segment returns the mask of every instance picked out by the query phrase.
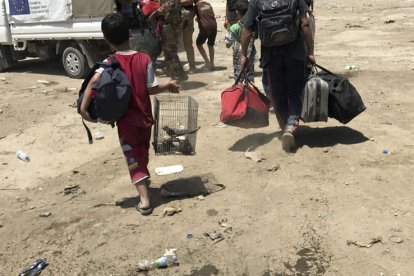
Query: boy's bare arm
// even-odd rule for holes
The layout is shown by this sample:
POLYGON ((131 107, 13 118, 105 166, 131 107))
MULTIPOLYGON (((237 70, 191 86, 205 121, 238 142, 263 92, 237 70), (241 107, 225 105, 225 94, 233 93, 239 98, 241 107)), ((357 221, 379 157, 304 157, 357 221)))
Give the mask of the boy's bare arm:
POLYGON ((168 90, 169 92, 174 93, 179 93, 180 86, 178 81, 176 80, 171 80, 166 83, 158 85, 154 87, 148 88, 148 93, 151 95, 157 94, 168 90))
POLYGON ((314 43, 311 26, 310 23, 309 15, 307 14, 301 17, 301 26, 304 36, 305 42, 307 46, 308 52, 308 56, 309 60, 313 63, 315 63, 314 48, 314 43))
POLYGON ((80 109, 80 113, 83 118, 84 119, 91 122, 97 122, 96 120, 92 119, 88 111, 87 110, 92 100, 92 89, 94 85, 99 78, 101 74, 96 72, 89 82, 85 90, 83 99, 81 105, 80 109))

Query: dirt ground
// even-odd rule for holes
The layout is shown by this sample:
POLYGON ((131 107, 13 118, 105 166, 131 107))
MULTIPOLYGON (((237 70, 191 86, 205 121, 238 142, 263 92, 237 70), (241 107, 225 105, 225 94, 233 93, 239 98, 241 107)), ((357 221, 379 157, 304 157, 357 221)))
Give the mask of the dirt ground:
MULTIPOLYGON (((89 146, 80 118, 73 105, 81 81, 68 78, 58 62, 25 61, 12 70, 0 74, 0 275, 16 275, 37 259, 43 257, 51 264, 41 275, 137 275, 136 268, 141 259, 156 259, 168 248, 176 248, 180 266, 151 271, 150 275, 414 275, 414 231, 413 141, 414 117, 413 101, 414 45, 414 0, 395 1, 317 0, 315 10, 317 20, 316 45, 317 62, 335 72, 347 75, 363 97, 367 110, 345 126, 332 119, 325 123, 302 124, 299 131, 297 153, 291 154, 283 153, 275 115, 270 115, 270 127, 253 130, 224 127, 219 122, 221 91, 231 84, 232 65, 231 50, 225 49, 223 25, 224 2, 213 1, 219 24, 216 64, 218 68, 213 72, 198 71, 183 85, 182 96, 192 96, 199 104, 199 111, 196 156, 156 156, 151 149, 149 168, 153 175, 151 193, 155 209, 153 215, 144 218, 135 210, 136 192, 130 182, 115 130, 105 125, 92 125, 92 132, 101 131, 106 137, 89 146), (161 198, 159 186, 177 178, 189 182, 206 174, 227 188, 204 197, 161 198), (180 174, 156 176, 155 167, 182 164, 185 169, 180 174), (243 154, 248 148, 261 152, 266 160, 258 163, 245 158, 243 154), (215 230, 220 231, 225 239, 214 244, 203 233, 215 230), (160 216, 164 208, 169 206, 181 207, 183 212, 164 218, 160 216), (19 161, 14 154, 18 150, 23 150, 31 156, 31 162, 19 161), (65 195, 62 190, 69 185, 80 185, 76 193, 65 195), (130 204, 115 206, 115 201, 127 197, 130 204), (223 221, 232 227, 226 230, 218 224, 223 221), (54 82, 48 85, 36 82, 44 79, 54 82), (352 70, 345 70, 347 64, 356 65, 352 70), (372 240, 380 241, 367 248, 372 240), (50 217, 39 217, 50 211, 50 217)), ((197 55, 198 67, 202 66, 202 57, 197 55)), ((255 81, 260 84, 260 72, 255 81)))

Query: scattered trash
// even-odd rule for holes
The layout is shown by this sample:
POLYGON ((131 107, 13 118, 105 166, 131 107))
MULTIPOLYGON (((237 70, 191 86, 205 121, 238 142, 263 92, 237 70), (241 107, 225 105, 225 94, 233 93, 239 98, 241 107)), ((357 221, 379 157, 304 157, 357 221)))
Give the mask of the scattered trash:
POLYGON ((152 270, 158 268, 165 268, 179 265, 178 261, 177 263, 176 249, 166 249, 166 253, 161 257, 153 261, 146 259, 139 261, 137 270, 138 272, 143 271, 147 271, 152 270))
POLYGON ((395 20, 388 20, 384 22, 386 24, 395 23, 395 20))
POLYGON ((344 27, 349 28, 361 28, 362 26, 358 24, 348 24, 350 23, 346 24, 346 26, 344 27))
POLYGON ((98 132, 97 131, 94 135, 94 139, 97 140, 101 140, 105 137, 104 136, 102 133, 98 132))
POLYGON ((181 207, 177 207, 179 208, 169 206, 169 207, 164 208, 161 214, 161 217, 165 217, 166 215, 171 216, 182 211, 182 208, 181 207))
POLYGON ((44 258, 40 259, 39 259, 28 268, 19 274, 19 276, 37 276, 49 265, 46 259, 44 258))
POLYGON ((261 152, 257 151, 248 151, 251 149, 249 148, 244 154, 245 157, 249 159, 251 159, 256 162, 260 162, 264 160, 266 159, 263 157, 261 152))
POLYGON ((379 102, 375 100, 371 100, 368 102, 373 103, 377 103, 379 102))
POLYGON ((358 247, 370 248, 371 247, 375 244, 377 243, 381 243, 383 242, 381 237, 375 237, 377 238, 372 238, 370 242, 366 243, 361 242, 357 241, 347 240, 347 246, 354 245, 358 247))
POLYGON ((385 155, 387 155, 391 153, 386 149, 385 149, 381 152, 385 155))
MULTIPOLYGON (((217 123, 212 124, 213 127, 220 128, 225 128, 228 126, 224 124, 225 123, 219 122, 217 123)), ((231 75, 231 79, 232 78, 235 76, 231 75)))
POLYGON ((205 236, 210 238, 213 242, 214 243, 220 242, 220 241, 224 240, 224 238, 221 233, 215 230, 211 232, 208 232, 204 233, 205 236))
POLYGON ((357 66, 353 64, 347 64, 345 67, 346 70, 352 70, 357 69, 357 66))
POLYGON ((46 212, 39 214, 39 217, 49 217, 51 214, 51 212, 46 212))
POLYGON ((202 195, 201 195, 197 197, 196 198, 196 199, 201 200, 201 201, 205 199, 206 198, 202 195))
POLYGON ((66 87, 65 90, 66 92, 70 92, 78 90, 76 89, 78 88, 70 87, 72 88, 66 87))
POLYGON ((64 190, 64 194, 66 195, 74 193, 76 193, 80 187, 79 185, 69 185, 65 187, 64 190))
POLYGON ((44 80, 38 80, 37 83, 43 84, 47 86, 56 84, 58 83, 54 81, 44 80))
POLYGON ((224 232, 227 233, 232 231, 232 227, 231 225, 227 223, 227 219, 224 219, 218 222, 220 226, 224 228, 224 232))
POLYGON ((16 152, 16 157, 17 157, 22 160, 26 162, 29 162, 30 160, 29 156, 24 152, 20 150, 16 152))
POLYGON ((275 165, 270 168, 266 170, 270 172, 275 172, 279 170, 280 169, 280 165, 278 164, 275 165))
POLYGON ((393 242, 394 243, 402 243, 403 241, 404 240, 400 237, 395 235, 393 235, 389 237, 389 241, 393 242))
POLYGON ((156 168, 155 171, 157 175, 166 175, 170 174, 177 173, 181 172, 184 169, 182 165, 171 165, 173 166, 162 167, 156 168))
POLYGON ((192 234, 187 234, 187 236, 186 237, 190 239, 194 237, 193 236, 192 234))

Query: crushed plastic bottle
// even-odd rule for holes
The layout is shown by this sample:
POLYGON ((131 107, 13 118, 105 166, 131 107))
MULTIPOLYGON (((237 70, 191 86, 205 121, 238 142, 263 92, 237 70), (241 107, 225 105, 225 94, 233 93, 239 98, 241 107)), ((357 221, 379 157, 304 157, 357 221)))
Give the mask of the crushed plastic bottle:
POLYGON ((28 268, 19 274, 19 276, 38 276, 48 265, 47 260, 44 258, 38 260, 34 263, 28 268))
POLYGON ((178 265, 177 259, 177 255, 166 255, 168 256, 163 256, 159 258, 154 261, 150 261, 147 259, 141 260, 138 264, 138 271, 148 271, 153 270, 159 268, 165 268, 174 266, 178 265))
POLYGON ((26 162, 29 162, 30 160, 29 156, 24 152, 20 150, 16 152, 16 157, 17 157, 22 160, 26 162))

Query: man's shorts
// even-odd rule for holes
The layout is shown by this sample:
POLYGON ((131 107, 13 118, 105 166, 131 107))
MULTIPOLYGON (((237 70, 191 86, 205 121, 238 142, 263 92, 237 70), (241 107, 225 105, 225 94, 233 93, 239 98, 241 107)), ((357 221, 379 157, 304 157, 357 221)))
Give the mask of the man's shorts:
POLYGON ((134 184, 143 180, 150 176, 147 166, 148 166, 149 156, 149 152, 151 133, 151 128, 141 128, 130 125, 122 124, 117 124, 119 138, 122 150, 125 157, 132 182, 134 184))
POLYGON ((207 45, 210 46, 214 46, 216 38, 217 32, 215 32, 208 34, 202 33, 200 32, 197 37, 196 41, 196 45, 203 45, 207 40, 207 45))

